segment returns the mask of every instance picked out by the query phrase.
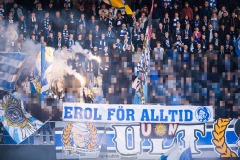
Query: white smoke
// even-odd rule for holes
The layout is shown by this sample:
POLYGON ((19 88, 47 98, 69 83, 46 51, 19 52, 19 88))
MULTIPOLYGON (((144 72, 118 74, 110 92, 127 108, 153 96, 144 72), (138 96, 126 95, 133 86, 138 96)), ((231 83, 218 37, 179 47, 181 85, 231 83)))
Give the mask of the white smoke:
POLYGON ((100 57, 94 56, 90 50, 84 49, 82 47, 79 43, 77 43, 72 47, 72 51, 76 54, 76 53, 80 53, 84 55, 85 55, 88 60, 93 60, 93 59, 97 61, 99 63, 101 63, 101 61, 100 57))
POLYGON ((78 44, 74 45, 71 52, 64 48, 63 50, 59 50, 55 51, 54 55, 54 59, 52 67, 51 76, 51 78, 52 80, 57 79, 64 79, 64 76, 68 74, 73 76, 80 81, 81 85, 84 86, 86 82, 85 81, 84 77, 75 70, 72 69, 72 66, 68 65, 68 61, 69 59, 73 59, 75 56, 75 54, 80 53, 86 56, 87 56, 87 50, 85 50, 78 44))
POLYGON ((98 61, 100 64, 101 60, 100 57, 94 56, 91 51, 82 48, 82 46, 78 43, 76 43, 72 48, 71 52, 65 48, 66 49, 55 51, 53 64, 52 68, 51 77, 52 80, 60 78, 61 79, 63 79, 66 74, 71 75, 73 76, 80 81, 81 85, 81 86, 85 86, 86 81, 84 76, 73 70, 72 67, 67 64, 69 59, 73 59, 75 56, 75 55, 80 53, 80 54, 84 55, 87 59, 91 60, 94 59, 98 61))
POLYGON ((41 49, 41 45, 39 44, 35 44, 32 40, 29 39, 25 40, 22 44, 22 52, 27 54, 25 62, 27 63, 24 64, 24 68, 29 69, 29 70, 34 68, 35 66, 36 57, 37 53, 39 53, 41 49))

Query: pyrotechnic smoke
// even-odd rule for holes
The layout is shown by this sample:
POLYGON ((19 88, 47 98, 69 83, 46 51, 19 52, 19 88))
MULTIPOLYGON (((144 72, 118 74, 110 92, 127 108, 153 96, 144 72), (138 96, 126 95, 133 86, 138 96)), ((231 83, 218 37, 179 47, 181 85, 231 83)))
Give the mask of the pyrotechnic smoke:
POLYGON ((35 66, 36 56, 39 51, 40 53, 41 45, 39 44, 35 44, 32 40, 28 39, 27 40, 23 42, 22 47, 22 52, 27 53, 26 61, 25 61, 26 63, 24 64, 24 68, 29 69, 29 70, 35 66))
POLYGON ((79 80, 82 86, 85 86, 85 82, 86 83, 84 78, 81 74, 77 73, 74 69, 73 71, 68 65, 65 69, 66 73, 69 73, 67 74, 72 75, 79 80))
POLYGON ((17 42, 20 41, 22 42, 21 48, 22 52, 27 54, 26 59, 23 68, 24 75, 25 74, 31 70, 35 65, 36 54, 39 52, 40 52, 40 44, 37 44, 28 38, 25 37, 25 39, 19 39, 20 35, 17 33, 18 29, 18 25, 16 24, 13 25, 9 25, 9 26, 4 28, 4 33, 5 31, 6 35, 5 43, 4 43, 0 45, 4 45, 4 47, 6 52, 10 52, 14 51, 17 45, 17 42))
POLYGON ((87 59, 91 60, 95 59, 93 60, 97 60, 98 63, 101 63, 101 61, 100 57, 94 56, 91 51, 87 50, 88 49, 83 49, 79 43, 77 43, 72 47, 72 51, 76 54, 76 53, 80 53, 86 56, 87 59))
POLYGON ((94 59, 98 61, 100 64, 101 60, 100 57, 97 57, 92 54, 89 50, 83 49, 81 45, 78 43, 72 47, 72 52, 70 52, 66 49, 60 50, 55 51, 55 55, 53 64, 52 68, 51 79, 54 79, 52 80, 59 78, 63 79, 64 75, 69 74, 67 75, 72 75, 81 82, 81 86, 85 86, 85 84, 86 82, 84 77, 80 74, 74 70, 67 64, 67 60, 70 58, 76 57, 74 56, 77 54, 82 54, 88 59, 94 59))
MULTIPOLYGON (((72 75, 77 79, 79 80, 82 86, 84 86, 86 82, 84 77, 74 70, 73 71, 72 67, 67 64, 67 61, 74 58, 76 54, 80 54, 84 55, 87 59, 92 60, 96 60, 100 63, 102 62, 101 61, 100 57, 97 57, 93 55, 91 51, 82 48, 82 46, 78 43, 76 43, 73 47, 72 45, 72 50, 71 52, 64 48, 61 50, 56 50, 54 53, 54 59, 52 67, 51 76, 51 80, 58 79, 56 78, 64 79, 65 74, 72 75)), ((28 75, 35 68, 36 62, 36 56, 41 50, 41 44, 37 44, 33 41, 26 37, 25 36, 26 39, 22 41, 22 52, 27 54, 25 62, 23 68, 23 75, 28 75)), ((16 32, 18 30, 18 26, 17 25, 13 25, 5 29, 5 31, 12 31, 16 32)), ((5 47, 7 51, 11 51, 11 46, 10 46, 6 43, 5 47)), ((16 42, 14 45, 17 46, 16 42)), ((19 35, 16 37, 19 38, 19 35)))
POLYGON ((73 47, 72 45, 72 52, 73 54, 80 53, 86 56, 88 56, 86 55, 90 52, 86 49, 83 49, 81 45, 80 45, 77 41, 73 47))
POLYGON ((84 77, 80 74, 74 70, 73 71, 72 67, 67 64, 67 60, 76 56, 74 55, 78 53, 85 55, 83 56, 87 56, 87 50, 84 50, 79 44, 75 44, 77 45, 73 46, 72 52, 70 52, 66 49, 60 50, 55 51, 54 58, 51 75, 51 79, 53 80, 58 78, 63 79, 66 74, 74 76, 75 78, 79 80, 82 86, 84 86, 86 82, 85 81, 84 77))

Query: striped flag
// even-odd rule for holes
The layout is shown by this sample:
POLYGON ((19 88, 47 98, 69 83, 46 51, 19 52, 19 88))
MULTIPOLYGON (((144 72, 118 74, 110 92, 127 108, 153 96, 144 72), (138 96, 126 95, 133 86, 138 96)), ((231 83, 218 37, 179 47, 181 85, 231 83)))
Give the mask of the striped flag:
MULTIPOLYGON (((24 109, 23 101, 22 101, 15 96, 18 94, 9 95, 5 95, 8 93, 6 92, 1 92, 4 93, 1 97, 0 102, 0 121, 3 125, 5 129, 17 144, 21 143, 23 141, 31 135, 40 128, 43 124, 43 123, 39 121, 26 112, 24 109)), ((0 52, 0 90, 12 92, 14 90, 15 84, 19 77, 21 73, 24 61, 27 55, 24 53, 18 53, 10 52, 6 53, 4 52, 0 52)))
POLYGON ((132 88, 136 90, 137 93, 141 87, 141 80, 137 77, 134 81, 132 85, 132 88))
POLYGON ((9 91, 13 91, 14 89, 15 84, 21 72, 22 68, 26 55, 25 53, 12 53, 0 52, 0 90, 9 91))
POLYGON ((152 23, 151 25, 152 19, 152 15, 154 0, 152 0, 152 5, 151 10, 149 16, 147 29, 145 34, 146 34, 143 47, 142 56, 141 60, 138 65, 138 79, 142 80, 140 81, 141 85, 138 85, 138 91, 141 91, 141 93, 139 92, 140 97, 141 101, 141 103, 145 103, 146 100, 147 102, 147 96, 148 92, 147 81, 148 73, 150 62, 150 42, 152 30, 152 23))
POLYGON ((52 67, 54 55, 54 48, 50 47, 46 47, 42 46, 41 49, 41 51, 37 54, 36 59, 34 75, 34 79, 32 82, 36 91, 37 92, 42 94, 43 95, 48 95, 49 93, 50 84, 52 67))

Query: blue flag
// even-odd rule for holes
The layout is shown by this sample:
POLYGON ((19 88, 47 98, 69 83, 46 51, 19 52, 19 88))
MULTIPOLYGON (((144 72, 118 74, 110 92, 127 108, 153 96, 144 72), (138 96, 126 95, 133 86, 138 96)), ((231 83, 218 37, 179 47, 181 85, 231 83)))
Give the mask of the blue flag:
POLYGON ((24 60, 25 60, 26 54, 24 53, 12 53, 0 52, 0 90, 11 91, 15 90, 14 89, 15 84, 18 79, 19 75, 20 75, 24 60))
POLYGON ((234 45, 235 47, 236 54, 237 54, 239 58, 240 56, 240 36, 239 36, 234 45))
POLYGON ((176 145, 168 151, 166 153, 160 157, 160 160, 178 160, 180 155, 180 151, 178 143, 177 145, 176 145))
POLYGON ((189 147, 181 153, 179 160, 192 160, 192 157, 191 148, 189 147))
POLYGON ((28 113, 25 111, 23 101, 17 98, 13 95, 7 95, 3 97, 4 98, 0 100, 0 121, 4 126, 5 129, 17 144, 21 143, 23 141, 30 136, 35 132, 42 126, 43 126, 43 123, 33 117, 28 113))
MULTIPOLYGON (((16 96, 16 92, 12 95, 5 95, 2 100, 1 98, 0 101, 0 121, 3 125, 5 129, 17 144, 21 143, 23 141, 31 135, 40 128, 43 124, 43 123, 33 117, 25 111, 23 101, 18 98, 14 97, 16 96)), ((27 55, 24 53, 15 53, 7 52, 9 53, 1 52, 0 53, 0 90, 2 90, 11 92, 14 90, 16 81, 17 81, 19 76, 21 73, 24 61, 27 55)))
POLYGON ((48 95, 49 93, 50 85, 51 73, 53 61, 54 54, 53 56, 54 50, 54 49, 50 47, 47 47, 41 46, 41 51, 37 54, 36 59, 34 74, 34 78, 32 81, 34 87, 33 91, 34 89, 37 93, 41 93, 43 95, 48 95))

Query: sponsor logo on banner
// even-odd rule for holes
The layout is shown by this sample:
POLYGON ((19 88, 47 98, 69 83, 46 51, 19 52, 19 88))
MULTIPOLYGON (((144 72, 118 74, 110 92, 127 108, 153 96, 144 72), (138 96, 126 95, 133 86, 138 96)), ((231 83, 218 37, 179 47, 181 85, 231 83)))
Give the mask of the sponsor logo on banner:
POLYGON ((136 123, 134 122, 143 123, 192 123, 213 122, 213 106, 206 106, 202 107, 196 106, 172 106, 150 105, 117 105, 95 104, 68 103, 64 103, 63 106, 63 116, 62 114, 63 121, 86 122, 86 121, 106 123, 136 123))

